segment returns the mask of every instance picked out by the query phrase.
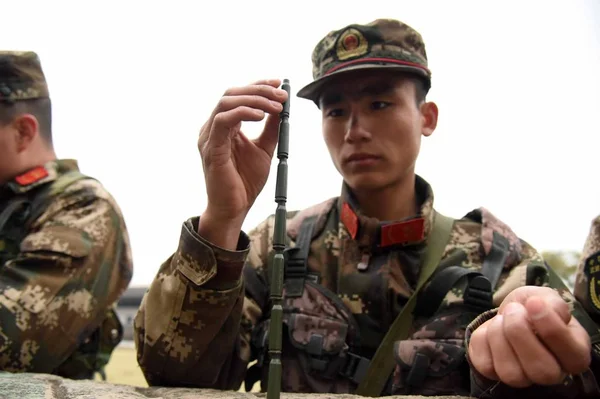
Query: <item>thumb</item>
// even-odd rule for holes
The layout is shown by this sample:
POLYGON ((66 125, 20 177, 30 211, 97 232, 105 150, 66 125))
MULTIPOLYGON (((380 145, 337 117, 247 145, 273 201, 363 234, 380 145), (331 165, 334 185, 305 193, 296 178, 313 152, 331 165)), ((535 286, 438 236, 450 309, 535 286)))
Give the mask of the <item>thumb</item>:
POLYGON ((279 114, 269 114, 265 123, 265 127, 259 137, 255 140, 255 144, 262 149, 272 158, 278 141, 279 125, 280 119, 279 114))
POLYGON ((544 317, 551 312, 555 312, 565 324, 569 323, 572 317, 570 311, 569 306, 561 297, 544 297, 532 296, 527 299, 525 306, 531 318, 536 320, 544 317))

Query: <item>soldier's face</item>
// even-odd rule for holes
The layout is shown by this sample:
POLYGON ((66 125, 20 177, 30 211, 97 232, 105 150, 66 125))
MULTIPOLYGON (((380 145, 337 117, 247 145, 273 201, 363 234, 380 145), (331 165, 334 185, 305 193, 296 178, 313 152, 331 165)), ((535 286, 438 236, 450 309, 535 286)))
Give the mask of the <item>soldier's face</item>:
POLYGON ((339 77, 337 81, 332 82, 322 95, 320 103, 324 138, 334 164, 352 190, 377 190, 396 184, 414 173, 415 164, 420 149, 421 137, 432 135, 437 123, 437 106, 433 103, 425 103, 417 104, 414 81, 386 72, 358 72, 339 77))
POLYGON ((11 123, 7 124, 0 123, 0 184, 4 183, 12 178, 14 173, 14 166, 17 161, 17 155, 14 130, 11 123))

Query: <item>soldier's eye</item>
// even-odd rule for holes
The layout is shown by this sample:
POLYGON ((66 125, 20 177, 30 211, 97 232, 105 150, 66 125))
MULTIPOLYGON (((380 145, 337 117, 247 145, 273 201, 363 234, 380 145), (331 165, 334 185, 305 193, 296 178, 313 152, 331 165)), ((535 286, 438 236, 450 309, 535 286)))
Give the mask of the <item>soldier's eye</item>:
POLYGON ((390 105, 390 103, 381 101, 375 101, 371 103, 372 110, 373 109, 382 109, 390 105))
POLYGON ((327 114, 327 116, 331 117, 335 117, 343 115, 343 110, 341 109, 331 109, 327 114))

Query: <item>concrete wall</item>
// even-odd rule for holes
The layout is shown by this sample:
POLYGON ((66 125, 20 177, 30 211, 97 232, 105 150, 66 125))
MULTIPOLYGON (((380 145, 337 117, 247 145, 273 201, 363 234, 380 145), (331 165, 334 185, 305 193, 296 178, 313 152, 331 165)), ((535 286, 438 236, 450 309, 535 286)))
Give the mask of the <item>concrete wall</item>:
MULTIPOLYGON (((34 374, 24 373, 18 374, 0 373, 0 399, 8 398, 29 399, 106 399, 138 399, 142 398, 185 399, 249 399, 266 398, 265 394, 259 393, 255 394, 230 391, 222 391, 181 388, 163 388, 157 387, 145 388, 91 381, 75 381, 45 374, 34 374)), ((358 399, 363 397, 352 395, 314 394, 281 394, 281 399, 358 399)), ((387 399, 409 399, 424 398, 419 396, 394 396, 387 399)), ((441 396, 437 399, 468 399, 460 396, 441 396)))

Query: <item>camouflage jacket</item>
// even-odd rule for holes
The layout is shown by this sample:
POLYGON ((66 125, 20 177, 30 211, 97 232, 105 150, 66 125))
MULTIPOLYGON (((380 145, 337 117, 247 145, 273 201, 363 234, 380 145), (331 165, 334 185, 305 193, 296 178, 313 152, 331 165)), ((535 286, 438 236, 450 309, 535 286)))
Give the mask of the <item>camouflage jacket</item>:
MULTIPOLYGON (((316 217, 307 268, 317 278, 306 282, 302 296, 284 299, 284 318, 282 391, 352 393, 358 387, 355 381, 342 375, 339 365, 344 356, 371 357, 394 319, 413 291, 418 277, 421 255, 426 247, 433 216, 433 194, 429 185, 417 176, 416 189, 421 204, 419 215, 396 224, 404 237, 401 243, 386 247, 381 223, 360 213, 348 190, 343 189, 342 195, 300 212, 289 212, 287 228, 291 247, 295 244, 302 221, 309 217, 316 217)), ((198 217, 184 222, 178 249, 161 267, 144 298, 134 323, 138 361, 150 385, 211 387, 221 389, 238 389, 244 380, 261 380, 261 389, 267 388, 268 364, 264 353, 270 312, 269 281, 274 220, 273 214, 248 234, 241 233, 236 252, 216 247, 197 234, 198 217)), ((508 243, 508 253, 499 269, 501 273, 488 307, 479 308, 464 304, 468 277, 460 278, 441 298, 439 304, 415 319, 408 339, 395 343, 396 366, 384 393, 434 395, 455 394, 482 397, 545 397, 549 394, 571 397, 570 393, 581 392, 582 379, 577 376, 565 386, 517 390, 485 379, 469 367, 466 351, 468 331, 494 315, 494 308, 514 289, 525 284, 542 285, 547 283, 547 269, 539 253, 488 211, 482 208, 470 213, 455 223, 438 271, 450 265, 478 271, 491 250, 495 233, 505 237, 508 243)))
POLYGON ((110 327, 109 333, 116 337, 121 327, 111 311, 116 301, 129 284, 132 276, 132 259, 127 230, 121 211, 113 198, 97 180, 88 178, 75 181, 63 190, 43 197, 41 193, 66 173, 79 170, 76 160, 57 160, 31 170, 0 186, 0 213, 11 214, 8 210, 16 199, 25 199, 31 202, 36 198, 44 198, 39 217, 26 217, 25 212, 13 212, 0 233, 0 312, 0 371, 51 373, 71 378, 83 378, 87 358, 75 356, 91 339, 91 334, 110 327), (24 219, 33 219, 24 232, 23 223, 24 219))
POLYGON ((583 250, 576 275, 576 279, 574 291, 575 296, 582 304, 585 309, 599 326, 600 324, 600 215, 593 221, 586 241, 583 250))

